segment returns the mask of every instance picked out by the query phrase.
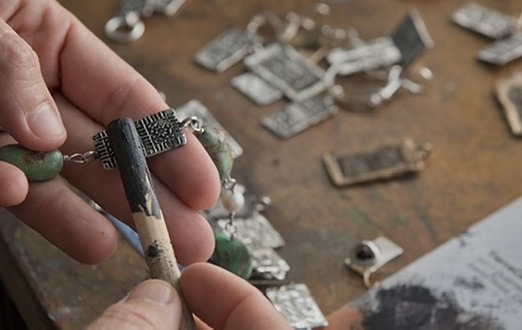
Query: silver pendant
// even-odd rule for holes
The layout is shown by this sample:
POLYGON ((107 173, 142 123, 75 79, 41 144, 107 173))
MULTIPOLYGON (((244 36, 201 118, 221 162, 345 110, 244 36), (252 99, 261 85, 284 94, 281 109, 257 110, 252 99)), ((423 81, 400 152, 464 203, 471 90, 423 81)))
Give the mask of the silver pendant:
POLYGON ((499 40, 495 42, 488 47, 478 52, 477 57, 480 60, 484 62, 496 65, 504 65, 518 58, 522 57, 522 35, 518 34, 505 39, 499 40))
POLYGON ((522 136, 522 72, 510 78, 499 81, 496 86, 496 94, 499 101, 503 107, 505 116, 511 129, 512 134, 519 137, 522 136))
POLYGON ((338 66, 339 68, 335 70, 338 75, 347 75, 359 72, 376 69, 382 67, 386 67, 395 64, 401 60, 401 53, 394 43, 391 38, 386 37, 382 37, 368 41, 368 42, 354 48, 348 49, 335 48, 327 55, 326 59, 329 64, 338 66))
POLYGON ((393 33, 391 37, 394 43, 401 52, 401 59, 399 63, 401 67, 406 68, 417 59, 425 49, 432 48, 434 43, 430 36, 423 20, 417 10, 411 10, 406 16, 393 33))
POLYGON ((421 146, 416 145, 411 139, 406 139, 359 150, 348 150, 330 153, 326 153, 323 157, 324 164, 334 184, 340 187, 378 180, 388 179, 418 172, 424 167, 424 161, 431 149, 431 145, 427 143, 421 146))
POLYGON ((350 251, 349 255, 345 260, 345 265, 363 277, 364 284, 368 287, 374 286, 370 280, 370 276, 386 264, 403 254, 403 249, 392 241, 382 236, 376 238, 373 240, 364 240, 350 251))
POLYGON ((255 74, 248 72, 235 77, 231 80, 231 84, 237 89, 254 102, 259 105, 267 105, 276 101, 283 97, 283 93, 278 89, 274 87, 264 80, 255 74))
POLYGON ((278 43, 273 43, 265 48, 257 51, 244 60, 245 65, 253 72, 283 92, 289 98, 294 101, 299 101, 307 99, 324 91, 326 87, 323 81, 324 70, 302 56, 291 46, 278 43))
POLYGON ((226 70, 243 59, 253 48, 256 42, 256 39, 254 35, 246 31, 235 28, 230 28, 222 33, 203 48, 196 54, 195 61, 200 65, 210 70, 218 72, 222 72, 226 70))
POLYGON ((229 145, 233 157, 236 158, 240 156, 243 152, 242 148, 237 141, 230 134, 215 118, 208 109, 200 101, 196 100, 191 100, 178 108, 176 110, 179 115, 185 118, 193 116, 199 117, 198 118, 205 127, 212 127, 224 133, 225 139, 229 145))
POLYGON ((311 329, 320 328, 328 326, 328 322, 321 311, 319 307, 311 295, 310 292, 305 284, 292 284, 274 288, 268 288, 265 294, 275 307, 291 325, 295 329, 311 329))
MULTIPOLYGON (((150 157, 169 150, 185 145, 187 141, 182 129, 182 124, 177 120, 176 113, 172 108, 166 110, 141 119, 136 121, 135 125, 142 143, 143 151, 146 157, 150 157)), ((103 131, 93 136, 94 145, 96 154, 102 163, 105 169, 112 169, 117 167, 116 160, 112 149, 109 142, 107 131, 103 131)))
POLYGON ((512 34, 514 30, 514 18, 483 6, 473 2, 468 2, 462 6, 452 14, 452 21, 462 27, 492 39, 500 39, 508 36, 512 34))
POLYGON ((339 111, 334 104, 333 98, 327 97, 316 96, 300 102, 295 102, 288 105, 281 111, 268 116, 262 119, 262 124, 267 128, 280 137, 285 139, 293 136, 312 126, 317 124, 331 117, 339 111))

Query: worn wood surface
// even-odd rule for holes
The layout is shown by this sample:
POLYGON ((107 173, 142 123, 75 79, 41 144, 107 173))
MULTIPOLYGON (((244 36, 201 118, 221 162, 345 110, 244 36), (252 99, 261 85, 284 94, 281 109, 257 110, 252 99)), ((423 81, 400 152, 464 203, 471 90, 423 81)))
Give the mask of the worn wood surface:
MULTIPOLYGON (((194 64, 196 51, 229 26, 244 27, 252 16, 264 10, 269 10, 282 14, 291 10, 311 15, 314 1, 277 1, 273 0, 219 1, 189 0, 175 17, 154 16, 145 20, 146 32, 139 41, 126 45, 113 44, 103 36, 103 25, 117 10, 117 0, 96 0, 86 1, 61 0, 64 4, 112 48, 165 93, 169 104, 174 108, 192 99, 199 99, 244 148, 244 154, 237 160, 233 175, 252 193, 269 196, 273 203, 264 213, 288 243, 278 252, 291 264, 288 280, 306 283, 325 314, 329 314, 365 292, 361 278, 344 268, 343 261, 351 248, 361 240, 383 235, 400 244, 405 250, 404 255, 381 270, 375 278, 384 278, 520 195, 522 178, 522 142, 511 135, 498 103, 493 94, 495 82, 522 69, 522 59, 501 68, 487 66, 475 60, 476 52, 489 44, 489 40, 458 27, 450 22, 450 15, 462 1, 447 0, 433 1, 410 0, 396 1, 373 0, 327 1, 333 11, 322 19, 335 27, 355 27, 363 39, 389 35, 410 8, 418 8, 436 45, 412 67, 428 66, 435 75, 423 95, 413 95, 401 90, 393 100, 370 112, 343 109, 333 118, 288 140, 282 141, 260 125, 261 117, 281 109, 285 101, 262 107, 255 105, 231 87, 229 80, 245 70, 241 63, 220 74, 209 72, 194 64), (427 141, 433 144, 433 151, 424 170, 418 175, 405 179, 344 188, 334 188, 320 160, 324 152, 351 147, 359 147, 385 140, 409 136, 419 142, 427 141)), ((35 324, 55 324, 64 328, 78 328, 92 320, 110 303, 122 297, 127 289, 147 276, 144 262, 123 241, 118 253, 109 263, 98 266, 82 266, 69 259, 19 223, 3 210, 0 214, 1 237, 5 243, 0 272, 18 302, 31 300, 33 308, 25 316, 35 324), (7 262, 6 252, 14 258, 7 262)), ((516 17, 520 9, 520 2, 513 0, 498 1, 482 0, 477 2, 516 17)), ((360 81, 356 78, 345 81, 345 88, 357 91, 360 81)))

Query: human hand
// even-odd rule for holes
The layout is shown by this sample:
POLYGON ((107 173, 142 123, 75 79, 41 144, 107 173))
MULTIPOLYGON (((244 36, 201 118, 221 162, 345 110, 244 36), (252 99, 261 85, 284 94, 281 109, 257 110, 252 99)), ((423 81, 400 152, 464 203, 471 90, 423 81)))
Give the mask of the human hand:
MULTIPOLYGON (((17 142, 32 150, 47 151, 59 148, 65 155, 93 150, 91 137, 118 117, 129 117, 135 120, 162 110, 168 107, 153 86, 98 39, 70 13, 53 0, 0 0, 0 128, 8 133, 0 133, 0 146, 17 142)), ((64 251, 81 262, 94 263, 102 261, 113 254, 117 245, 117 233, 110 223, 69 189, 61 177, 46 182, 29 184, 21 171, 5 162, 0 162, 0 207, 7 207, 22 220, 64 251)), ((183 264, 206 260, 212 252, 214 239, 209 224, 195 211, 211 207, 219 195, 220 189, 218 175, 208 155, 193 135, 187 132, 188 145, 152 158, 149 163, 155 186, 175 249, 178 261, 183 264)), ((108 212, 131 225, 132 219, 117 171, 105 171, 98 161, 89 165, 67 164, 61 173, 66 180, 89 196, 108 212)))
MULTIPOLYGON (((185 300, 192 312, 197 316, 196 324, 199 329, 203 329, 209 326, 214 329, 292 329, 289 325, 266 298, 254 287, 242 279, 222 269, 210 264, 200 263, 189 266, 183 271, 180 282, 185 300)), ((168 283, 158 280, 149 280, 141 283, 133 289, 127 297, 105 310, 104 314, 91 325, 89 330, 110 329, 178 329, 182 313, 180 300, 175 291, 168 283)))

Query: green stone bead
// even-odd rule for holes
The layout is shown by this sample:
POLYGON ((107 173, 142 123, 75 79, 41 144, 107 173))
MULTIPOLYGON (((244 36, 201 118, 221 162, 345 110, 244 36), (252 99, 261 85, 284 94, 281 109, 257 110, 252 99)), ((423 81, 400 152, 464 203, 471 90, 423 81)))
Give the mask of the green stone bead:
POLYGON ((249 279, 251 277, 253 270, 253 259, 251 254, 245 244, 237 240, 231 239, 225 233, 217 233, 215 236, 216 244, 214 252, 209 261, 245 279, 249 279))
POLYGON ((219 132, 215 131, 211 129, 205 128, 204 132, 200 134, 196 134, 198 139, 204 147, 212 159, 215 164, 217 168, 222 182, 224 182, 230 179, 234 160, 232 153, 228 144, 225 140, 224 135, 219 132))
POLYGON ((0 161, 5 161, 17 167, 23 171, 30 182, 46 181, 52 179, 60 172, 63 167, 64 161, 64 155, 58 150, 45 153, 33 151, 25 148, 17 144, 15 145, 7 145, 0 148, 0 161))

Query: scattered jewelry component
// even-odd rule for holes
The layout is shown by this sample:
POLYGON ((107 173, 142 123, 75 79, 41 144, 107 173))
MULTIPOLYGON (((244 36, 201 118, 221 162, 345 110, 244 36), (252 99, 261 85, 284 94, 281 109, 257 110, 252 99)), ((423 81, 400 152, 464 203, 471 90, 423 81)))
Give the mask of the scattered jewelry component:
POLYGON ((232 136, 218 121, 212 114, 206 106, 197 100, 193 99, 175 109, 179 117, 189 118, 190 117, 197 117, 200 122, 201 120, 201 125, 205 127, 213 127, 214 129, 223 133, 225 137, 224 138, 230 149, 234 159, 242 155, 243 150, 239 143, 232 136))
POLYGON ((276 101, 283 97, 283 93, 278 89, 274 87, 270 84, 255 74, 248 72, 235 77, 231 80, 231 84, 237 89, 254 102, 259 105, 267 105, 276 101))
POLYGON ((170 16, 177 12, 182 5, 184 4, 185 0, 120 0, 120 7, 118 13, 105 24, 105 33, 111 40, 122 43, 127 43, 136 41, 142 36, 145 30, 145 26, 140 17, 149 17, 155 12, 170 16))
POLYGON ((366 287, 370 288, 379 284, 377 283, 371 283, 371 275, 388 263, 403 254, 403 249, 392 241, 384 237, 380 236, 372 240, 364 240, 356 246, 350 251, 349 256, 345 260, 345 265, 363 277, 363 281, 366 287))
POLYGON ((300 102, 294 102, 284 107, 281 111, 268 116, 262 119, 262 124, 278 136, 285 139, 293 136, 298 133, 331 117, 336 114, 338 110, 331 97, 315 96, 300 102))
POLYGON ((512 17, 488 8, 474 2, 467 2, 454 12, 451 17, 453 22, 462 27, 492 39, 500 39, 508 36, 512 34, 515 27, 515 19, 512 17))
POLYGON ((334 184, 340 187, 378 180, 389 179, 400 176, 416 173, 424 168, 424 160, 429 154, 431 150, 431 144, 425 143, 420 146, 416 145, 411 139, 408 138, 403 140, 380 145, 361 150, 348 150, 330 153, 326 153, 323 157, 324 164, 334 184))
POLYGON ((522 73, 518 73, 509 78, 501 80, 496 84, 496 94, 499 101, 504 109, 504 114, 511 129, 512 134, 519 137, 522 137, 522 73))
POLYGON ((349 75, 355 73, 389 66, 399 62, 401 59, 401 53, 391 38, 387 37, 381 37, 369 41, 356 47, 348 49, 336 48, 330 51, 326 58, 327 62, 332 66, 327 70, 326 77, 330 69, 339 75, 349 75), (340 68, 331 68, 336 65, 340 68))
MULTIPOLYGON (((112 149, 109 142, 107 131, 103 131, 93 136, 95 150, 82 153, 77 153, 70 155, 64 155, 58 150, 45 153, 37 152, 26 149, 18 144, 0 147, 0 160, 8 162, 20 168, 26 175, 30 182, 46 181, 51 179, 58 175, 66 161, 72 163, 83 164, 92 162, 99 159, 105 169, 111 169, 116 167, 116 160, 112 149)), ((135 124, 138 131, 145 154, 145 157, 151 157, 158 154, 185 145, 187 140, 176 117, 176 112, 172 109, 168 109, 163 111, 138 120, 135 124)))
POLYGON ((253 258, 253 270, 251 278, 255 280, 255 279, 276 280, 281 281, 285 279, 290 267, 285 260, 281 258, 277 252, 271 248, 267 248, 259 247, 255 248, 251 246, 249 246, 250 251, 253 258))
POLYGON ((434 43, 430 36, 422 18, 417 10, 411 10, 399 25, 391 36, 394 43, 401 52, 401 58, 399 65, 404 69, 410 65, 427 49, 433 47, 434 43))
POLYGON ((328 326, 328 322, 310 293, 307 286, 304 284, 291 284, 275 288, 270 288, 266 290, 266 295, 276 308, 295 329, 311 329, 320 328, 328 326))
POLYGON ((479 51, 477 55, 478 59, 484 62, 500 66, 522 57, 522 34, 517 34, 505 39, 499 40, 495 42, 486 48, 479 51))
POLYGON ((257 42, 256 37, 253 33, 235 28, 230 28, 218 36, 197 53, 195 59, 196 63, 210 70, 217 72, 222 72, 226 70, 243 59, 247 55, 252 51, 257 42))
POLYGON ((323 80, 324 70, 302 56, 291 46, 274 43, 265 48, 257 51, 244 60, 245 65, 252 71, 279 89, 289 98, 294 101, 302 101, 318 94, 325 90, 325 85, 323 80))

